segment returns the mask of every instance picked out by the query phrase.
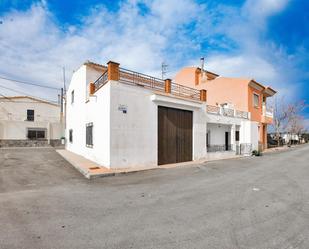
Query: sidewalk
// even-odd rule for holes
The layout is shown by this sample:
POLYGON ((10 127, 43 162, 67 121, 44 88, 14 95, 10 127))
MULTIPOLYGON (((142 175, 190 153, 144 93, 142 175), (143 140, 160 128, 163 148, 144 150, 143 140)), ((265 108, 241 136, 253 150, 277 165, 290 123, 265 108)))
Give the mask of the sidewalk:
POLYGON ((295 146, 289 146, 291 147, 285 146, 279 146, 281 147, 268 148, 263 151, 263 153, 268 153, 280 151, 284 151, 292 148, 293 147, 295 146))
POLYGON ((136 172, 148 170, 163 169, 168 169, 178 167, 185 167, 195 165, 212 161, 220 160, 233 159, 242 157, 243 156, 230 155, 226 155, 220 158, 210 156, 206 159, 179 163, 160 165, 160 166, 128 168, 120 169, 110 169, 102 166, 84 157, 71 152, 64 149, 59 149, 61 150, 56 150, 61 156, 76 168, 79 172, 83 174, 86 178, 91 179, 99 177, 114 176, 114 175, 131 173, 136 172))
POLYGON ((97 177, 112 175, 113 175, 113 171, 107 168, 103 167, 92 161, 87 159, 84 157, 76 154, 64 149, 60 149, 62 150, 56 150, 59 154, 71 164, 87 178, 89 179, 97 177))

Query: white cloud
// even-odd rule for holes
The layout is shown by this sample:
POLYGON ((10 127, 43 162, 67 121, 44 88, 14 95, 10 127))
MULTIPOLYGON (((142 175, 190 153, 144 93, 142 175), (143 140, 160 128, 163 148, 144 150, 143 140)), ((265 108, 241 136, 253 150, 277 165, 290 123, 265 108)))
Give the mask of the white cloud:
MULTIPOLYGON (((167 57, 165 50, 177 44, 177 40, 182 41, 181 45, 183 49, 190 47, 192 38, 186 36, 182 33, 183 25, 197 17, 198 5, 191 0, 178 1, 174 0, 168 1, 159 0, 153 1, 130 1, 121 3, 120 9, 116 12, 109 11, 103 6, 97 6, 93 8, 88 16, 84 17, 80 26, 62 27, 57 26, 54 16, 49 11, 45 2, 33 5, 28 11, 15 11, 8 13, 2 17, 3 23, 0 27, 0 74, 8 77, 37 82, 61 87, 62 77, 62 66, 66 65, 68 78, 70 78, 72 71, 82 64, 86 60, 90 59, 100 63, 105 63, 109 60, 114 60, 120 62, 122 66, 148 73, 153 73, 159 76, 160 63, 167 57), (147 14, 140 13, 139 4, 143 4, 148 10, 147 14)), ((32 88, 31 89, 10 83, 16 88, 38 95, 50 95, 40 89, 32 88)), ((179 50, 169 60, 177 59, 183 51, 179 50)), ((1 81, 0 83, 8 83, 1 81)))
MULTIPOLYGON (((27 11, 13 11, 2 17, 3 23, 0 27, 0 75, 25 80, 57 86, 61 87, 62 77, 62 66, 66 65, 68 80, 73 70, 89 59, 101 63, 105 63, 109 60, 114 60, 120 62, 122 66, 142 72, 160 76, 160 66, 162 61, 166 61, 170 66, 171 72, 175 72, 181 66, 189 65, 194 61, 198 62, 199 56, 206 56, 207 67, 215 72, 230 76, 254 78, 263 83, 273 85, 281 91, 285 91, 292 73, 286 73, 284 67, 291 67, 290 57, 280 48, 261 37, 268 17, 282 11, 288 4, 289 0, 263 0, 259 1, 247 0, 241 9, 234 8, 222 5, 214 9, 210 9, 207 5, 199 4, 192 0, 179 1, 175 0, 127 0, 121 4, 117 11, 110 11, 103 6, 94 6, 88 16, 84 16, 79 26, 62 27, 58 26, 54 16, 49 11, 45 2, 34 5, 27 11), (206 54, 202 54, 200 43, 205 41, 221 43, 221 47, 228 48, 227 40, 232 42, 236 47, 234 53, 219 52, 206 54), (222 40, 215 38, 219 34, 223 36, 222 40), (146 12, 141 13, 140 4, 146 12), (191 27, 187 28, 190 23, 191 27)), ((11 83, 13 87, 39 96, 56 98, 55 93, 50 93, 37 88, 29 88, 11 83)), ((292 93, 290 86, 288 94, 292 93)), ((7 83, 0 80, 0 84, 7 83)))
POLYGON ((253 18, 264 18, 270 16, 279 12, 283 10, 287 5, 290 0, 247 0, 245 4, 243 9, 244 15, 250 16, 253 18))

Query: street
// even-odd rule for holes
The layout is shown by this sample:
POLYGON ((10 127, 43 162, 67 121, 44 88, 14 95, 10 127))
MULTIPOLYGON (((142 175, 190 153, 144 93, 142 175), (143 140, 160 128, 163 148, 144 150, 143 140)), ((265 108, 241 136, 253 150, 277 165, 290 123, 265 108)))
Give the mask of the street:
POLYGON ((255 157, 216 161, 170 169, 161 169, 87 180, 57 153, 52 148, 24 149, 0 149, 0 249, 11 249, 88 248, 142 248, 188 248, 235 249, 309 248, 309 146, 305 145, 288 150, 255 157))

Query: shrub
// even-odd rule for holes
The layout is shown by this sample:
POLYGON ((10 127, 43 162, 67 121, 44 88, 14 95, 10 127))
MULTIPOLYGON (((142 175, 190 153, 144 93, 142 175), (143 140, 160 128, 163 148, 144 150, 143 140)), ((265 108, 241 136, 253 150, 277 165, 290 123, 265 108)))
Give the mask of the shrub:
POLYGON ((253 150, 252 153, 253 156, 262 156, 262 154, 260 150, 253 150))

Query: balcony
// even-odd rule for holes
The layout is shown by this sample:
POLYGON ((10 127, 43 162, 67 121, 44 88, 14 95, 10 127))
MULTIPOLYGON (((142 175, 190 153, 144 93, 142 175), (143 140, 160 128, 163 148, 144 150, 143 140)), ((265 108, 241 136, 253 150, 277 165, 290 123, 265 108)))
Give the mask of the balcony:
POLYGON ((274 115, 273 109, 269 108, 267 108, 265 104, 263 104, 262 109, 262 117, 261 121, 262 123, 271 124, 273 123, 273 119, 274 115))
POLYGON ((173 82, 169 79, 163 80, 152 76, 137 72, 122 68, 120 68, 118 63, 109 62, 105 72, 93 83, 90 83, 88 88, 89 90, 89 95, 93 94, 111 80, 117 81, 127 85, 131 85, 144 88, 182 98, 198 101, 206 101, 206 90, 199 90, 178 84, 173 82))
POLYGON ((241 111, 238 110, 225 107, 217 106, 207 105, 207 109, 206 107, 207 113, 212 114, 229 117, 246 119, 250 119, 250 114, 249 112, 241 111))

